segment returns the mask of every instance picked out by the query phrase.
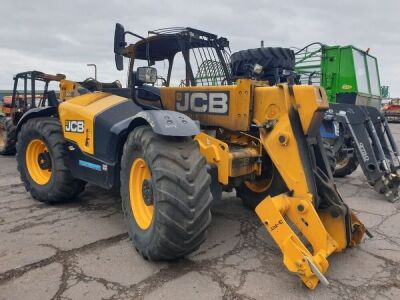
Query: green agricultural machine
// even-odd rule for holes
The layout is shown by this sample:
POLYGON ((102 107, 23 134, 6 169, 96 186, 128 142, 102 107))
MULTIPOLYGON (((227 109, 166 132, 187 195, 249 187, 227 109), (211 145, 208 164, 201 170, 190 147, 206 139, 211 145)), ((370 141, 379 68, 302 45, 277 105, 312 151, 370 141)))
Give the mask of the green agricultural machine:
POLYGON ((358 49, 353 46, 328 46, 320 44, 312 44, 297 52, 296 57, 296 69, 298 73, 302 74, 302 84, 306 79, 308 84, 309 82, 323 86, 331 103, 339 103, 374 106, 380 110, 381 96, 381 88, 378 68, 377 59, 365 51, 358 49))
POLYGON ((336 177, 343 177, 352 173, 360 165, 370 185, 392 202, 399 200, 399 172, 400 157, 396 144, 386 120, 380 111, 382 99, 381 88, 377 59, 367 51, 363 51, 353 46, 329 46, 319 43, 314 43, 296 51, 296 63, 297 83, 318 85, 325 88, 330 104, 330 109, 326 115, 320 131, 329 153, 332 153, 331 166, 336 177))

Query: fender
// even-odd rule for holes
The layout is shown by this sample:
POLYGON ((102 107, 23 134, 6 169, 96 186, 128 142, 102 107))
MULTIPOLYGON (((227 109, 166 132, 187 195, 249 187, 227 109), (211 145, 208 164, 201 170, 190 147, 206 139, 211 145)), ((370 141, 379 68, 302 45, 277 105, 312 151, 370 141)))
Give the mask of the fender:
POLYGON ((184 137, 198 135, 196 134, 200 133, 199 127, 194 120, 183 114, 178 112, 165 110, 148 110, 137 113, 132 119, 131 124, 135 127, 135 123, 141 122, 140 118, 141 119, 146 121, 152 128, 155 133, 166 136, 180 136, 184 137))
POLYGON ((145 125, 150 125, 155 133, 165 136, 172 136, 187 137, 194 136, 200 133, 199 127, 196 122, 189 117, 179 112, 164 110, 140 110, 135 114, 127 118, 124 118, 113 124, 107 133, 102 132, 103 138, 97 137, 95 139, 95 157, 107 162, 113 163, 117 162, 122 151, 123 146, 128 135, 135 127, 145 125), (103 136, 107 134, 107 138, 103 136))
POLYGON ((57 107, 53 106, 49 106, 51 107, 45 107, 33 108, 29 110, 25 113, 23 115, 20 119, 17 125, 16 132, 17 135, 23 124, 25 124, 29 119, 36 118, 44 117, 57 116, 58 112, 57 107))

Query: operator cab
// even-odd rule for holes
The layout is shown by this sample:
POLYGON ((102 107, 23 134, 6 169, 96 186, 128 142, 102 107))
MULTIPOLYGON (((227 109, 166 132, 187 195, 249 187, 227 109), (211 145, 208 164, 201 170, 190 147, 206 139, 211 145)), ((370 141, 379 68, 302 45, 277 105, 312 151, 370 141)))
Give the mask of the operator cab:
POLYGON ((229 66, 230 58, 229 41, 225 38, 203 31, 187 27, 164 28, 148 32, 148 37, 146 38, 126 30, 118 22, 115 29, 114 48, 116 66, 118 70, 123 70, 123 57, 130 58, 129 69, 128 88, 134 102, 145 109, 158 109, 162 108, 160 92, 160 87, 179 86, 211 86, 232 84, 232 78, 229 66), (128 34, 139 40, 135 43, 127 45, 125 38, 128 34), (134 71, 135 64, 140 66, 134 71), (159 74, 158 71, 164 71, 164 74, 159 74))

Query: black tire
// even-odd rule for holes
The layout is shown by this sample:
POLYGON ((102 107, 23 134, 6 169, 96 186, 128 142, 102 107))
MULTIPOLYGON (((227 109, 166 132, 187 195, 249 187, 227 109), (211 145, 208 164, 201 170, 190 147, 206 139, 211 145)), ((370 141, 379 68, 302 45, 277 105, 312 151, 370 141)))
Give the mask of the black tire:
POLYGON ((22 181, 26 189, 32 196, 36 200, 50 204, 62 202, 74 199, 79 194, 84 190, 86 182, 73 177, 67 166, 67 152, 60 122, 54 118, 35 118, 27 121, 22 127, 18 135, 17 148, 17 167, 22 181), (51 163, 51 176, 49 181, 45 184, 39 184, 32 179, 27 166, 26 157, 26 153, 29 143, 34 140, 39 140, 45 144, 49 152, 51 163))
POLYGON ((13 123, 12 119, 9 117, 4 116, 0 116, 0 155, 14 155, 16 152, 16 128, 13 123))
POLYGON ((331 170, 332 174, 334 174, 336 166, 336 158, 331 145, 330 143, 324 140, 323 143, 323 144, 328 162, 329 166, 331 170))
POLYGON ((294 53, 291 49, 283 48, 277 48, 268 47, 262 48, 249 49, 236 52, 231 55, 231 67, 232 75, 236 77, 240 77, 248 75, 249 70, 249 66, 251 67, 257 64, 262 66, 266 76, 270 75, 274 75, 275 69, 294 70, 295 64, 295 57, 294 53))
POLYGON ((236 195, 241 199, 244 206, 252 210, 254 210, 259 203, 268 196, 272 197, 288 191, 287 187, 281 176, 273 165, 272 166, 268 169, 270 170, 268 174, 262 174, 262 178, 263 177, 269 176, 271 179, 269 188, 267 190, 260 192, 256 192, 249 188, 246 183, 242 183, 240 186, 236 187, 236 195))
POLYGON ((121 189, 122 205, 128 227, 128 233, 135 247, 144 258, 151 260, 171 260, 180 258, 198 249, 205 239, 208 227, 211 221, 210 207, 212 200, 210 189, 210 177, 206 169, 206 161, 198 149, 198 145, 193 139, 186 137, 166 137, 155 134, 149 126, 141 126, 134 129, 129 135, 125 144, 121 161, 121 189), (154 209, 151 222, 147 228, 143 229, 139 226, 132 211, 129 186, 131 168, 135 160, 143 158, 151 174, 151 186, 154 209))
POLYGON ((335 169, 333 175, 338 178, 342 178, 353 173, 357 168, 359 164, 358 159, 355 153, 354 153, 352 157, 343 157, 343 153, 340 153, 340 151, 338 151, 335 158, 336 160, 335 169))

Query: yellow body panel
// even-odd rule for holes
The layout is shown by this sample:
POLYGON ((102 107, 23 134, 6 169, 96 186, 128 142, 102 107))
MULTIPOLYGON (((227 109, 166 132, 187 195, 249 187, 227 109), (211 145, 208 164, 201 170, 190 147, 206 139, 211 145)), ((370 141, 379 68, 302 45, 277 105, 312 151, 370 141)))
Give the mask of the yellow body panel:
POLYGON ((229 146, 225 143, 208 135, 204 133, 199 133, 194 139, 199 143, 200 150, 202 154, 206 159, 209 164, 215 164, 218 168, 218 181, 222 184, 227 185, 229 182, 229 167, 230 163, 229 150, 229 146))
POLYGON ((279 119, 281 115, 286 114, 288 109, 293 105, 298 110, 303 128, 303 132, 307 133, 310 125, 316 112, 320 110, 324 111, 329 108, 329 104, 327 100, 325 91, 318 87, 307 85, 297 85, 293 86, 293 90, 294 96, 290 95, 287 85, 277 85, 279 86, 261 87, 256 87, 255 91, 253 117, 253 121, 258 124, 262 124, 267 121, 279 119))
POLYGON ((336 250, 336 252, 342 251, 343 250, 347 247, 345 222, 344 222, 343 218, 339 217, 334 218, 330 212, 328 211, 321 211, 318 213, 326 229, 335 241, 337 242, 338 246, 336 250))
POLYGON ((308 132, 311 122, 312 122, 316 112, 321 110, 324 111, 328 109, 329 105, 326 94, 324 89, 318 87, 306 85, 307 86, 297 85, 298 86, 293 86, 294 100, 297 107, 303 128, 304 133, 308 132))
POLYGON ((60 81, 60 101, 62 102, 69 99, 73 97, 79 96, 79 94, 76 89, 76 82, 69 80, 68 80, 65 79, 60 81))
POLYGON ((180 111, 178 104, 185 92, 195 93, 198 92, 205 92, 209 93, 216 92, 227 92, 229 96, 229 112, 225 115, 210 114, 191 112, 183 112, 187 115, 191 117, 191 118, 212 126, 219 126, 227 129, 247 131, 249 129, 251 118, 251 111, 250 111, 252 95, 252 86, 250 80, 238 80, 237 85, 219 86, 178 87, 162 87, 160 90, 162 102, 165 109, 169 110, 180 111))
POLYGON ((200 133, 194 138, 199 144, 201 153, 203 154, 209 164, 213 164, 217 166, 218 174, 218 181, 224 185, 228 185, 230 177, 234 177, 254 173, 252 172, 259 173, 259 164, 245 164, 242 166, 236 167, 234 162, 239 159, 243 159, 262 156, 260 149, 252 148, 246 148, 241 151, 230 151, 228 144, 225 143, 211 136, 204 133, 200 133))
POLYGON ((260 130, 262 143, 283 178, 289 189, 293 191, 295 196, 305 195, 309 192, 302 162, 300 155, 298 151, 298 146, 291 127, 288 115, 285 115, 280 118, 273 131, 267 134, 265 129, 260 130), (279 140, 282 135, 287 141, 283 145, 279 140))
POLYGON ((292 129, 292 126, 289 120, 289 111, 291 107, 302 108, 299 113, 304 132, 307 132, 314 115, 316 111, 326 109, 327 105, 326 98, 322 99, 319 94, 318 87, 301 85, 293 87, 295 97, 291 96, 287 85, 279 85, 270 87, 257 87, 255 90, 254 109, 253 120, 256 124, 262 125, 269 121, 277 121, 272 130, 260 129, 262 143, 284 180, 290 190, 294 191, 295 195, 305 195, 309 192, 302 162, 299 152, 297 142, 292 129))
POLYGON ((58 109, 61 123, 63 128, 65 138, 75 142, 83 152, 90 154, 94 154, 94 144, 93 140, 94 134, 94 120, 96 115, 112 107, 125 101, 132 101, 122 97, 100 92, 90 93, 73 98, 60 104, 58 109), (66 131, 66 127, 67 121, 84 121, 84 132, 72 132, 66 131))
POLYGON ((283 87, 275 86, 270 86, 268 87, 257 87, 255 90, 254 100, 253 119, 254 122, 259 125, 263 124, 267 121, 276 120, 280 118, 283 114, 287 114, 287 110, 290 105, 289 100, 285 91, 283 87))
POLYGON ((318 216, 310 201, 304 200, 310 196, 304 198, 290 197, 286 195, 279 195, 272 198, 269 197, 261 202, 256 208, 256 212, 270 234, 280 248, 283 254, 283 261, 286 267, 292 272, 297 273, 308 288, 314 289, 317 285, 319 280, 310 267, 307 261, 306 257, 312 260, 319 270, 323 273, 327 271, 329 264, 326 258, 337 248, 337 244, 324 229, 318 216), (311 253, 287 223, 284 217, 286 214, 288 217, 312 244, 314 254, 311 253), (300 202, 307 203, 307 209, 302 213, 296 212, 296 208, 300 202), (309 224, 306 227, 305 223, 309 224))
POLYGON ((70 99, 81 95, 79 91, 79 88, 81 88, 81 85, 77 82, 65 79, 61 80, 60 81, 60 101, 63 102, 70 99))

